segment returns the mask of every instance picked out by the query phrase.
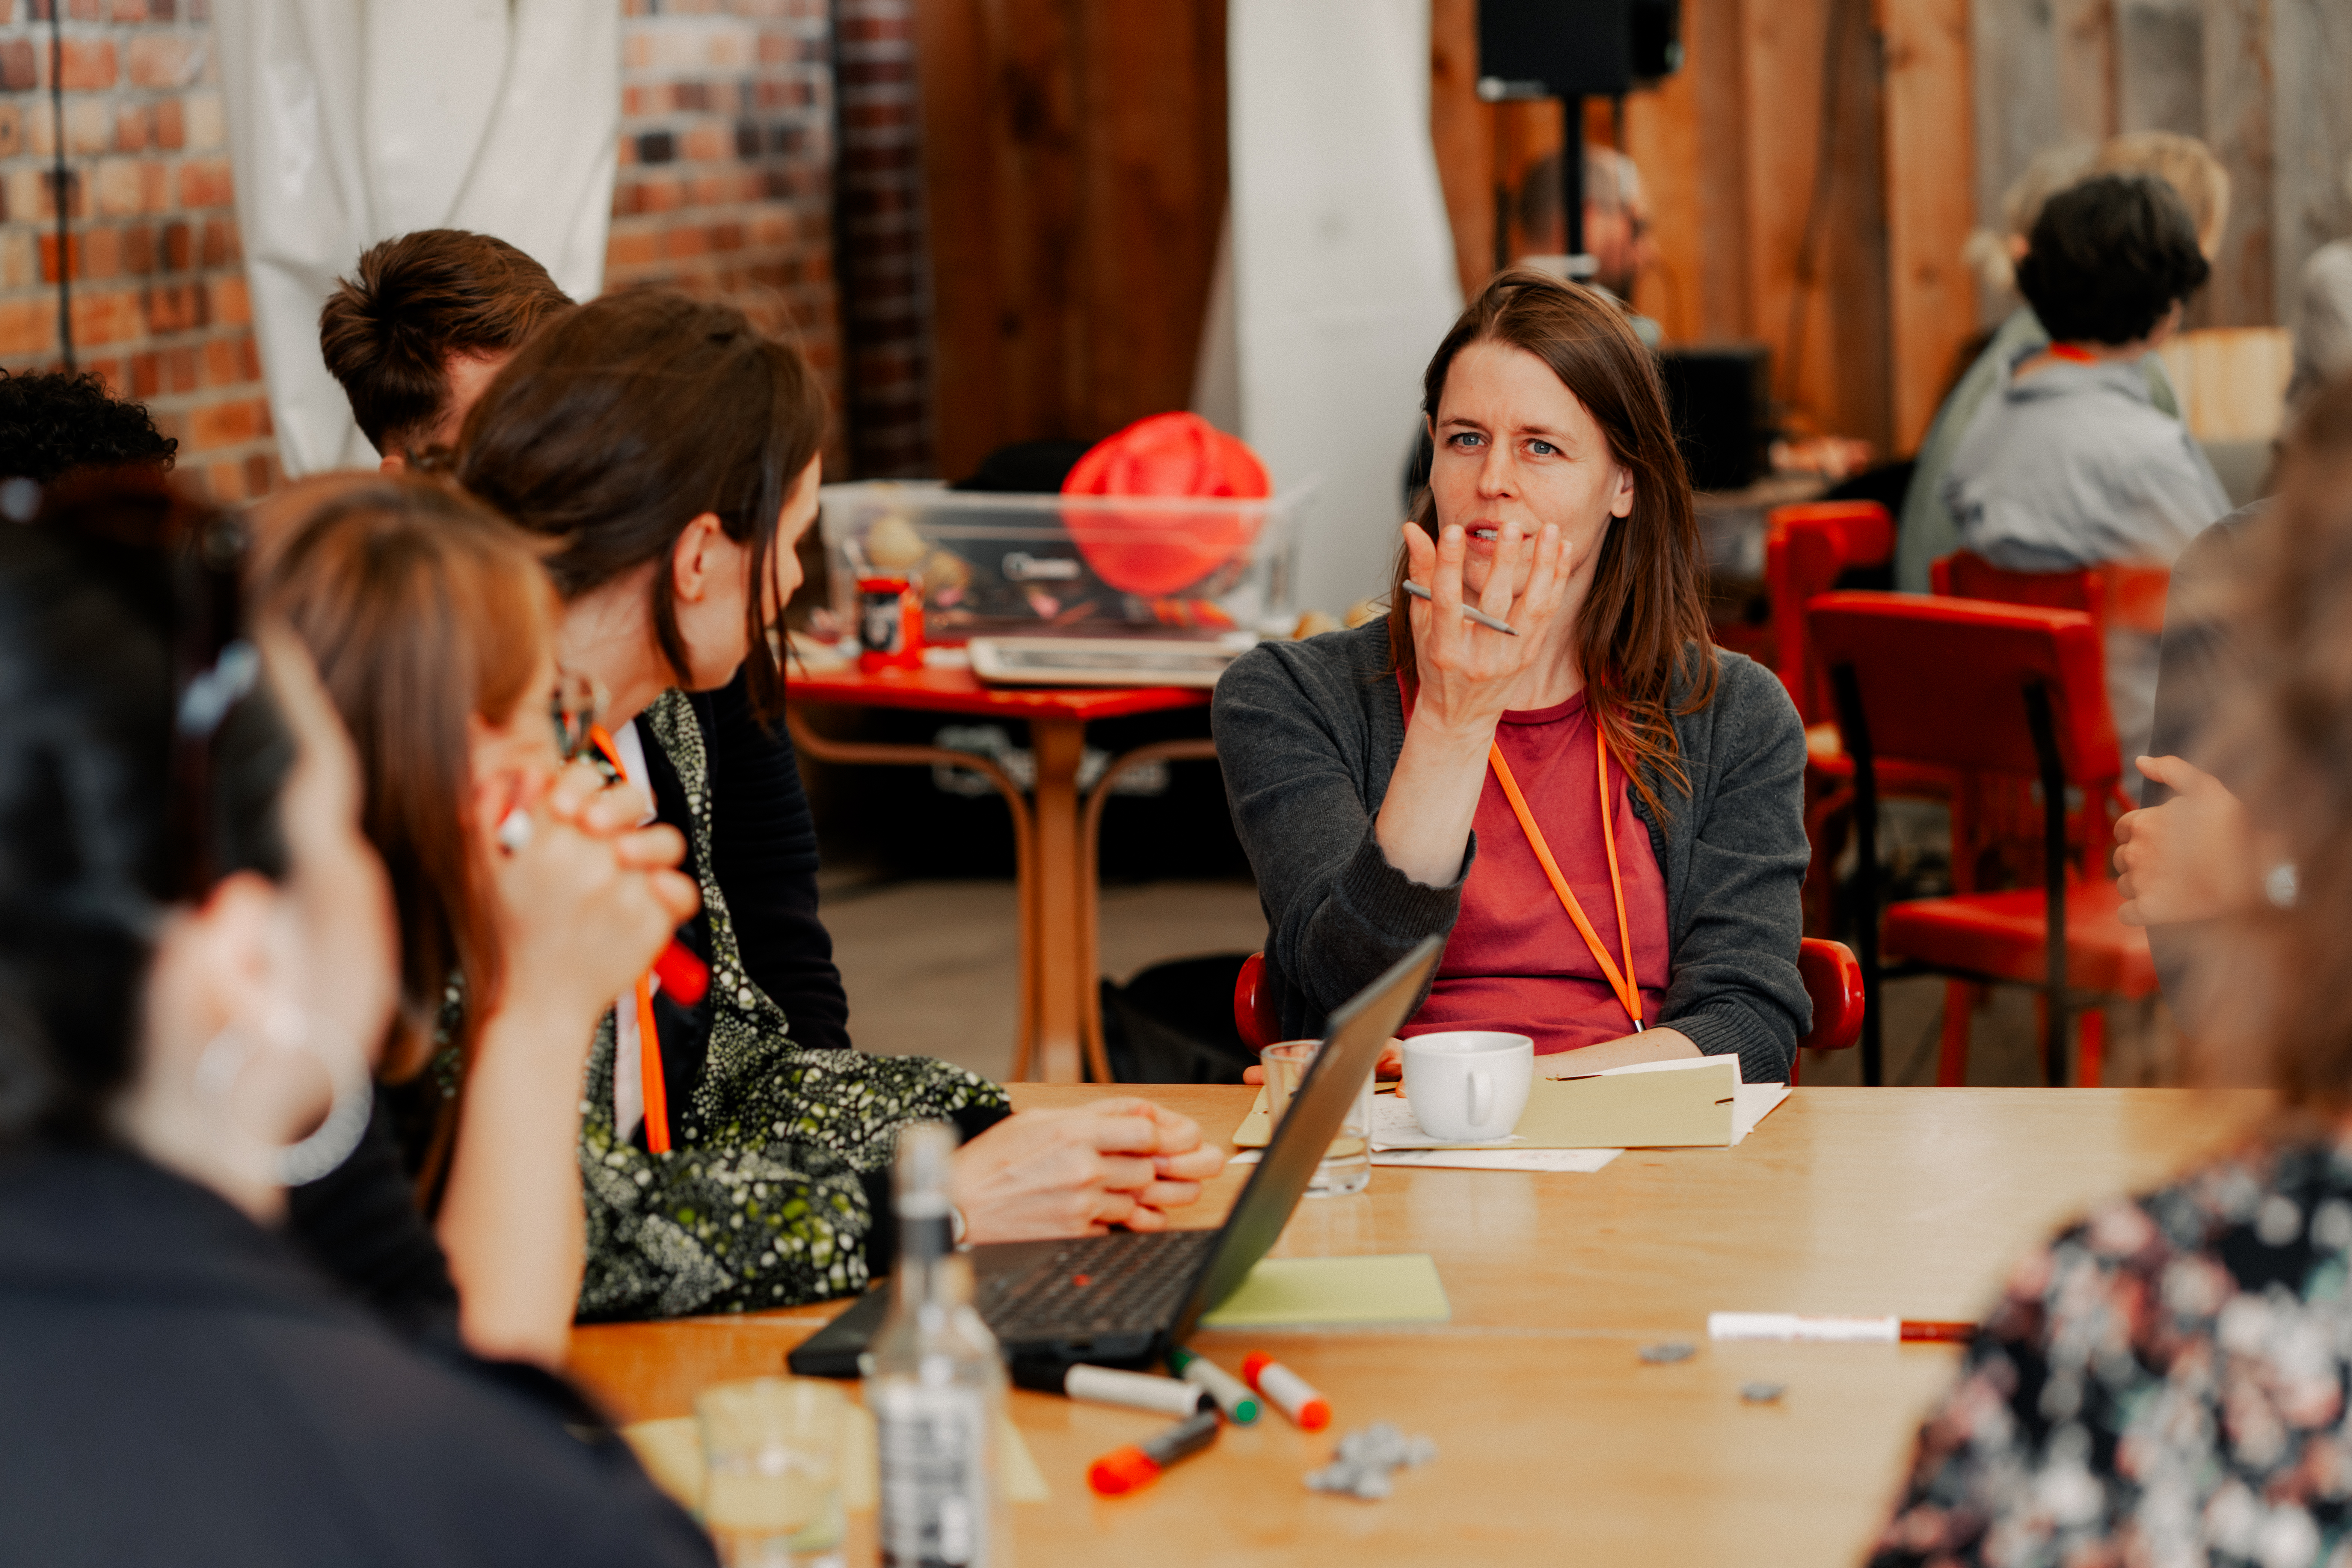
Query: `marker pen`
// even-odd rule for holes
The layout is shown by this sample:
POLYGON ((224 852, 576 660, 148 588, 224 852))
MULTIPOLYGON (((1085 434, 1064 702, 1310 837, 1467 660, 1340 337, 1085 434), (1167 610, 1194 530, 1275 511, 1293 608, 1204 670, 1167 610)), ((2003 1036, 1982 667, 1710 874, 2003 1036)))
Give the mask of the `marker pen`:
POLYGON ((1800 1314, 1715 1312, 1708 1317, 1709 1337, 1718 1340, 1762 1340, 1828 1342, 1968 1342, 1975 1334, 1974 1323, 1896 1319, 1893 1316, 1852 1318, 1803 1316, 1800 1314))
POLYGON ((1268 1398, 1304 1430, 1320 1430, 1330 1423, 1330 1410, 1327 1400, 1306 1381, 1263 1352, 1251 1352, 1244 1360, 1244 1376, 1253 1389, 1268 1398))
POLYGON ((1123 1447, 1094 1461, 1088 1470, 1088 1485, 1097 1495, 1115 1496, 1138 1490, 1150 1484, 1166 1468, 1214 1442, 1221 1424, 1220 1415, 1213 1408, 1206 1408, 1163 1430, 1141 1445, 1123 1447))
POLYGON ((1259 1403, 1242 1381, 1208 1360, 1181 1348, 1170 1351, 1168 1364, 1181 1379, 1208 1392, 1226 1418, 1237 1425, 1254 1424, 1261 1412, 1259 1403))
POLYGON ((1064 1376, 1062 1392, 1074 1399, 1150 1411, 1178 1416, 1189 1416, 1213 1406, 1213 1395, 1196 1384, 1173 1378, 1085 1364, 1072 1365, 1064 1376))

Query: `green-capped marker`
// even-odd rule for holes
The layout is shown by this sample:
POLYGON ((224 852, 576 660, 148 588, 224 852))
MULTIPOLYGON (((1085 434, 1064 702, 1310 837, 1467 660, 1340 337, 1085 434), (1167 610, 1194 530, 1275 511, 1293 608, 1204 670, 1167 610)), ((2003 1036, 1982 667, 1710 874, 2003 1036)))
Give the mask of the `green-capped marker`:
POLYGON ((1192 1352, 1179 1348, 1171 1351, 1167 1361, 1171 1370, 1179 1377, 1208 1392, 1226 1419, 1236 1425, 1249 1425, 1257 1419, 1262 1407, 1254 1393, 1238 1378, 1192 1352))

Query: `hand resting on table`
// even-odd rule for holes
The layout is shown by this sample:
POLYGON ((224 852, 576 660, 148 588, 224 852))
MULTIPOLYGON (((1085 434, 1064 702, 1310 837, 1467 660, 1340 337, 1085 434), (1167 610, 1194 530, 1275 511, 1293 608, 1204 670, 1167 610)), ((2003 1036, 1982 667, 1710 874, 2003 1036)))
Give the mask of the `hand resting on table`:
POLYGON ((1223 1171, 1226 1151, 1204 1141, 1194 1121, 1140 1098, 1118 1096, 1073 1108, 1020 1111, 979 1134, 955 1154, 950 1181, 951 1197, 967 1220, 969 1241, 983 1243, 1100 1235, 1116 1224, 1139 1232, 1168 1229, 1167 1211, 1198 1200, 1200 1184, 1223 1171))

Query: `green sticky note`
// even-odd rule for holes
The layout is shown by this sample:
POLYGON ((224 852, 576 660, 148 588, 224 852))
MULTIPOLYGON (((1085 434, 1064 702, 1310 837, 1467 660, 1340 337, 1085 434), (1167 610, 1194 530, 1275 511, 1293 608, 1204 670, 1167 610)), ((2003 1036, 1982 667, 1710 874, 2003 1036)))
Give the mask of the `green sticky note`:
POLYGON ((1261 1259, 1231 1297, 1200 1321, 1206 1328, 1444 1321, 1450 1320, 1450 1306, 1433 1258, 1425 1254, 1321 1258, 1271 1258, 1261 1259))

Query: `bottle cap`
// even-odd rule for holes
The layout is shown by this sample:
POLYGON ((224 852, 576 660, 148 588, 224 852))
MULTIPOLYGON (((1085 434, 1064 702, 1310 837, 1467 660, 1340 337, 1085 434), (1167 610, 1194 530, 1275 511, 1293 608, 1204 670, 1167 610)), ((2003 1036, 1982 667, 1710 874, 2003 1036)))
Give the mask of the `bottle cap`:
POLYGON ((1115 1496, 1137 1490, 1148 1485, 1159 1476, 1161 1468, 1137 1447, 1128 1446, 1115 1450, 1093 1462, 1088 1470, 1088 1485, 1097 1495, 1115 1496))
POLYGON ((1260 1373, 1264 1367, 1272 1363, 1274 1358, 1263 1352, 1251 1352, 1246 1354, 1242 1364, 1244 1377, 1254 1391, 1264 1392, 1259 1387, 1260 1373))

